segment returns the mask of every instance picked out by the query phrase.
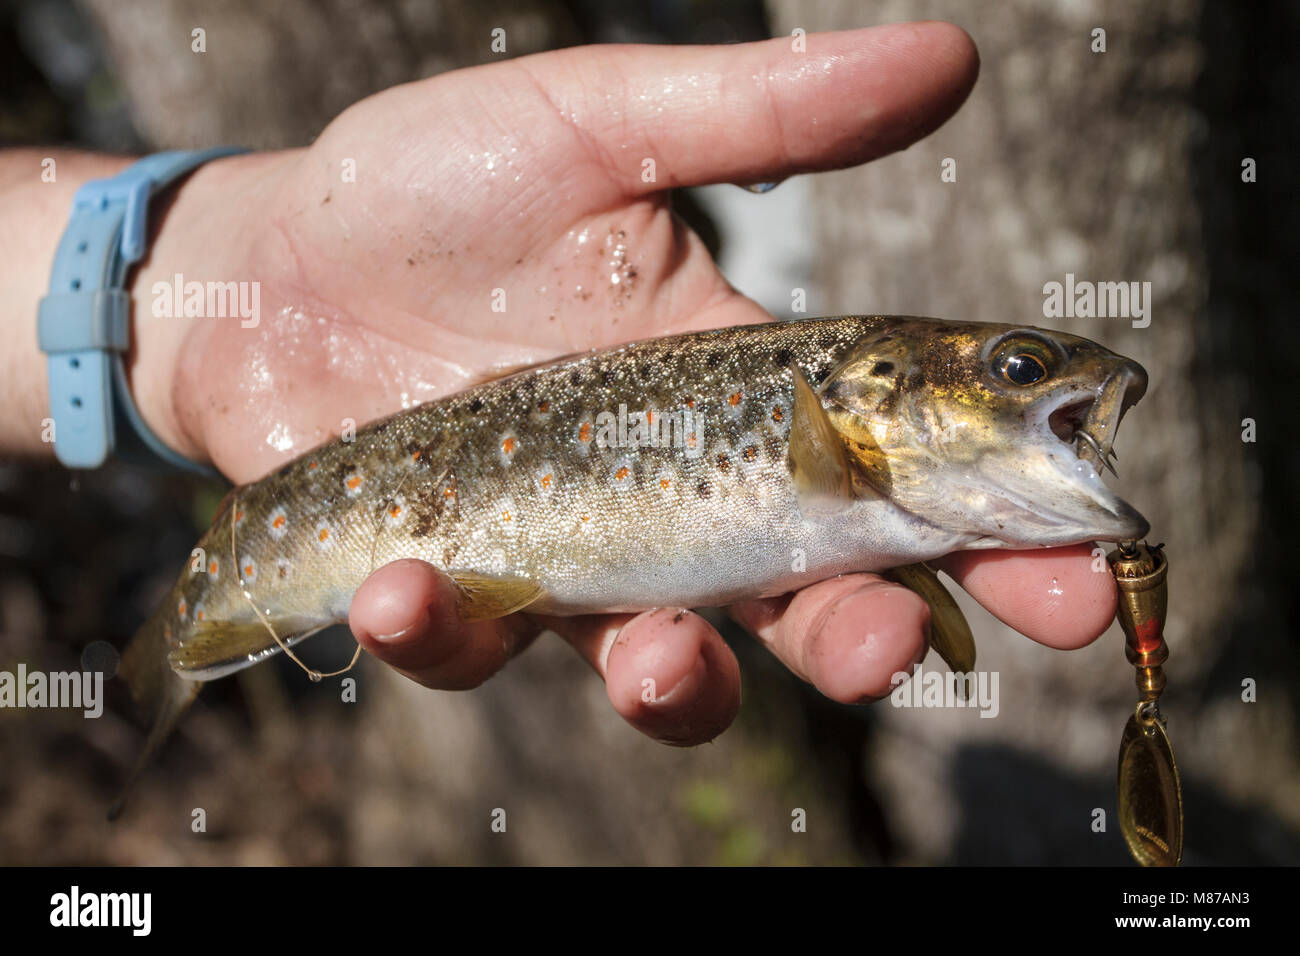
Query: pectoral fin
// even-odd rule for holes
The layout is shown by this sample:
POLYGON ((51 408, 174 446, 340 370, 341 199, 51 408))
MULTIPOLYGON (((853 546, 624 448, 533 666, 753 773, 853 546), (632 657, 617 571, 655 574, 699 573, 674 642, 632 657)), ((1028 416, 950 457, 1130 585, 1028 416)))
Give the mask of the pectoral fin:
POLYGON ((473 572, 452 570, 448 572, 461 590, 460 613, 462 620, 469 622, 496 619, 523 609, 538 599, 542 593, 542 587, 530 579, 519 577, 494 577, 473 572))
POLYGON ((793 411, 789 441, 790 464, 801 510, 806 514, 835 512, 843 509, 853 500, 852 481, 843 440, 835 429, 819 399, 797 367, 793 372, 794 382, 793 411))
POLYGON ((972 632, 962 612, 935 572, 922 562, 892 569, 884 575, 912 590, 925 600, 931 610, 931 646, 947 664, 952 672, 964 674, 974 670, 976 650, 972 632))

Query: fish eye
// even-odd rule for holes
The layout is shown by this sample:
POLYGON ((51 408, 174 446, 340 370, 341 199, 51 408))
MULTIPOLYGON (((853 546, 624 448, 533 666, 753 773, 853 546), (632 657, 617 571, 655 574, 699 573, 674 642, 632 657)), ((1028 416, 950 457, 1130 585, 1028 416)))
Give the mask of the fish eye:
POLYGON ((996 355, 993 362, 993 373, 1001 380, 1018 387, 1026 387, 1039 383, 1049 377, 1056 363, 1056 356, 1040 342, 1035 339, 1018 339, 1006 344, 996 355))

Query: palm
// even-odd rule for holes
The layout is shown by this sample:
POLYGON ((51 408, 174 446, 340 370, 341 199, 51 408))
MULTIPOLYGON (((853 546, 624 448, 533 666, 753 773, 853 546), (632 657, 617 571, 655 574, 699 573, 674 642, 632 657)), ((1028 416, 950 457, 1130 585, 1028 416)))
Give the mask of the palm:
POLYGON ((567 353, 679 330, 764 320, 762 309, 727 286, 698 237, 673 216, 665 195, 642 181, 639 156, 613 170, 550 110, 526 100, 537 93, 516 86, 500 93, 520 113, 541 118, 516 135, 487 111, 438 131, 412 150, 404 132, 376 141, 366 130, 401 130, 400 118, 412 97, 435 101, 444 115, 464 115, 460 83, 435 80, 382 93, 341 116, 312 148, 296 155, 247 250, 246 274, 260 282, 262 322, 255 328, 232 330, 231 323, 198 323, 187 352, 203 356, 203 363, 182 363, 182 390, 201 412, 215 463, 238 480, 261 474, 282 460, 330 438, 345 428, 454 391, 508 368, 567 353), (213 368, 241 370, 237 376, 211 374, 213 368))

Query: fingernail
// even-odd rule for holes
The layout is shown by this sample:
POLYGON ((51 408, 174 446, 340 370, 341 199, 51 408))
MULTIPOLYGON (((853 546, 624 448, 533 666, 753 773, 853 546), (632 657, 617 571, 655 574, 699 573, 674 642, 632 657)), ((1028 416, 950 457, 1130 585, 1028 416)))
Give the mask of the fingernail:
POLYGON ((401 629, 390 633, 373 635, 373 640, 382 643, 393 644, 402 642, 413 632, 426 626, 430 619, 429 608, 422 609, 418 617, 412 623, 401 629))

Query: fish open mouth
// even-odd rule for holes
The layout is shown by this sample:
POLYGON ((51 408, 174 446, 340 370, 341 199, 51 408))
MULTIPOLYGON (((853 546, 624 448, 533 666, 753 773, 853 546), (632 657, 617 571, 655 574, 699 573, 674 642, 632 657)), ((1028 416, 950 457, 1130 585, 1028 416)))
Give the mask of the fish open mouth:
POLYGON ((1113 447, 1116 433, 1124 413, 1142 397, 1146 389, 1146 375, 1138 366, 1125 366, 1108 378, 1096 395, 1066 400, 1048 415, 1048 425, 1059 440, 1075 447, 1077 457, 1089 463, 1099 474, 1104 467, 1117 475, 1113 462, 1118 459, 1113 447))

